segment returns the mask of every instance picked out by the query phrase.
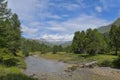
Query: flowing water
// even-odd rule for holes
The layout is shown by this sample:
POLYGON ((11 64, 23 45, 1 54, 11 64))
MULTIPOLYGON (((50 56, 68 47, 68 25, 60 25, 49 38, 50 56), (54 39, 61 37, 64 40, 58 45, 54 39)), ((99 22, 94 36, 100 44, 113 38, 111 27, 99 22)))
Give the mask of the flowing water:
POLYGON ((68 64, 61 62, 50 60, 45 59, 31 56, 30 56, 26 58, 25 61, 27 65, 27 69, 25 71, 26 74, 30 76, 32 75, 36 75, 34 76, 36 77, 40 80, 113 80, 109 78, 104 76, 97 75, 89 71, 89 69, 83 69, 85 68, 81 69, 71 72, 65 72, 63 71, 67 68, 68 64))
POLYGON ((59 72, 57 73, 62 72, 63 72, 65 68, 66 64, 61 62, 51 60, 47 60, 42 58, 38 58, 31 56, 30 56, 26 58, 25 61, 27 65, 27 69, 24 71, 28 74, 32 74, 43 73, 50 73, 57 72, 55 73, 59 72))

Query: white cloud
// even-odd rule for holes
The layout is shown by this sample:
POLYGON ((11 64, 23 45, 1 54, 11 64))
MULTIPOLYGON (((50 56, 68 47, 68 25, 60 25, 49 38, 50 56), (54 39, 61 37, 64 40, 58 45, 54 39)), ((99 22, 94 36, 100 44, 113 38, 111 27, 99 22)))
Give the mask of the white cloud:
POLYGON ((61 17, 57 15, 52 15, 52 14, 47 17, 51 18, 56 19, 61 19, 61 17))
POLYGON ((81 16, 74 18, 72 18, 66 21, 61 22, 53 21, 48 22, 46 23, 50 25, 47 29, 50 31, 55 31, 59 33, 53 34, 45 34, 47 33, 43 34, 42 34, 41 38, 43 38, 47 40, 60 40, 58 41, 62 40, 65 41, 65 40, 69 41, 73 39, 73 35, 75 31, 80 31, 85 30, 89 28, 93 28, 91 29, 96 28, 97 28, 104 25, 109 25, 107 24, 112 23, 108 21, 103 19, 100 19, 94 16, 82 15, 81 16))
MULTIPOLYGON (((70 18, 69 13, 67 14, 63 14, 60 16, 52 13, 49 9, 50 9, 52 5, 52 7, 57 7, 59 9, 64 8, 64 9, 72 11, 73 10, 77 10, 84 7, 89 6, 82 3, 83 0, 77 0, 80 1, 79 4, 71 3, 54 4, 50 2, 50 0, 17 0, 8 0, 9 6, 9 8, 12 8, 13 12, 17 13, 19 16, 21 21, 24 21, 24 23, 22 23, 22 31, 27 34, 31 36, 33 37, 31 38, 39 37, 44 38, 50 40, 48 39, 65 40, 72 40, 74 32, 77 31, 85 30, 89 28, 96 28, 100 26, 109 24, 110 22, 106 20, 98 18, 94 16, 85 15, 81 15, 73 18, 70 18), (66 17, 69 17, 69 19, 64 21, 51 20, 43 22, 40 22, 47 18, 56 19, 61 19, 66 17), (53 34, 52 33, 52 32, 58 32, 53 34), (39 32, 39 31, 41 28, 41 32, 39 32), (42 29, 43 31, 42 33, 42 29), (41 33, 42 35, 41 37, 41 33), (26 25, 28 26, 25 26, 26 25), (48 34, 49 33, 51 34, 48 34)), ((99 12, 102 12, 103 9, 99 6, 98 5, 95 9, 99 12)), ((102 1, 104 0, 100 0, 102 1)))
POLYGON ((71 3, 66 3, 62 4, 59 6, 68 10, 75 10, 80 8, 80 5, 71 3))
POLYGON ((102 12, 102 7, 98 6, 96 6, 95 9, 97 12, 102 12))
POLYGON ((48 12, 43 13, 39 14, 39 17, 42 19, 48 18, 55 19, 62 19, 62 16, 56 15, 57 14, 52 14, 48 12))
POLYGON ((33 27, 36 27, 41 25, 43 24, 37 21, 34 21, 29 24, 29 25, 33 27))
POLYGON ((113 7, 119 7, 120 1, 120 0, 99 0, 102 5, 104 10, 108 10, 113 7))
POLYGON ((74 35, 72 34, 67 34, 63 35, 57 34, 44 34, 44 36, 43 34, 41 38, 49 41, 71 41, 74 35))
POLYGON ((89 28, 95 28, 105 25, 109 24, 110 22, 106 20, 102 19, 100 19, 94 16, 82 15, 75 18, 72 18, 66 21, 61 22, 51 21, 47 23, 52 27, 47 28, 54 31, 56 31, 66 33, 74 33, 74 32, 79 30, 79 31, 88 29, 89 28))
POLYGON ((17 13, 19 16, 21 20, 30 20, 34 18, 34 16, 32 14, 36 12, 36 5, 38 2, 38 0, 28 0, 30 1, 24 0, 8 0, 8 7, 12 9, 12 12, 17 13))
POLYGON ((24 25, 20 25, 22 26, 22 32, 26 33, 30 35, 35 35, 38 31, 38 29, 28 27, 24 25))

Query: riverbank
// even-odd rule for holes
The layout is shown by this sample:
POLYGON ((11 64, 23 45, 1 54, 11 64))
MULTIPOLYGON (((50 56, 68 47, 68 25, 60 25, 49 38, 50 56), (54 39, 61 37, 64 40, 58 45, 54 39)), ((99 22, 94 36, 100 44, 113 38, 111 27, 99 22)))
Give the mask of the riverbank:
POLYGON ((0 66, 0 80, 38 80, 34 78, 32 78, 22 73, 20 68, 14 67, 10 67, 0 66))
POLYGON ((100 55, 100 54, 95 56, 91 56, 87 54, 77 54, 71 53, 59 52, 56 54, 52 54, 52 52, 47 53, 43 54, 39 53, 41 52, 37 52, 32 54, 37 54, 37 55, 46 59, 55 60, 62 61, 66 63, 71 63, 72 64, 77 63, 75 64, 79 64, 83 63, 81 64, 88 63, 93 61, 97 61, 97 65, 107 67, 112 67, 112 64, 110 64, 114 61, 113 60, 117 58, 117 56, 111 55, 103 55, 105 54, 100 55))
MULTIPOLYGON (((61 62, 62 61, 59 61, 47 59, 42 58, 37 55, 33 56, 31 57, 33 58, 28 58, 33 60, 26 60, 31 63, 28 64, 30 65, 27 65, 29 68, 28 73, 30 73, 32 73, 27 75, 32 76, 39 79, 40 80, 89 80, 87 79, 92 80, 120 80, 119 78, 117 78, 119 74, 120 76, 119 70, 116 69, 116 70, 109 68, 96 67, 94 68, 78 68, 73 71, 67 72, 62 69, 67 69, 68 65, 60 66, 61 62), (59 71, 58 67, 57 69, 58 65, 61 70, 59 71), (111 76, 114 74, 115 74, 115 76, 111 76), (35 61, 35 63, 33 62, 30 61, 35 61), (56 70, 58 71, 54 71, 54 69, 56 70), (33 70, 31 70, 32 67, 33 70), (37 59, 37 63, 36 61, 37 59), (39 61, 40 59, 40 63, 39 61), (47 62, 47 66, 46 64, 47 62), (103 74, 104 72, 104 76, 103 74), (30 72, 29 71, 30 69, 30 72), (39 72, 36 72, 37 71, 39 72)), ((61 64, 65 64, 67 63, 63 63, 61 64)), ((27 64, 27 62, 25 63, 27 64)), ((71 65, 70 63, 69 65, 71 65)))
POLYGON ((0 63, 0 80, 38 80, 36 79, 35 79, 31 77, 28 76, 22 72, 25 68, 26 70, 26 63, 24 61, 25 56, 21 53, 18 53, 17 56, 10 57, 8 56, 5 57, 4 64, 0 63))

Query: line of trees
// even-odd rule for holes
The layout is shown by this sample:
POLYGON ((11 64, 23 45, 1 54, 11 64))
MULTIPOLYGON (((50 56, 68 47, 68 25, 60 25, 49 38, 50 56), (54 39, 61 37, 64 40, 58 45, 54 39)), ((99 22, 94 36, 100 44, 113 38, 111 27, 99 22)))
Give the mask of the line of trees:
POLYGON ((28 39, 22 38, 21 43, 21 50, 25 55, 29 55, 29 52, 34 52, 38 51, 42 53, 43 54, 48 52, 51 51, 51 47, 48 46, 43 43, 40 43, 39 41, 28 39))
POLYGON ((81 31, 81 32, 79 31, 75 32, 71 47, 73 52, 76 53, 87 53, 91 55, 96 55, 94 54, 103 53, 101 54, 105 53, 109 53, 115 51, 114 54, 117 55, 118 55, 118 53, 120 49, 120 26, 114 25, 112 25, 110 30, 107 36, 103 34, 100 33, 100 31, 99 33, 97 29, 88 29, 85 31, 81 31))
POLYGON ((72 49, 74 53, 89 53, 90 55, 94 55, 98 53, 103 53, 103 51, 105 51, 107 47, 107 45, 105 41, 105 39, 103 35, 96 30, 98 29, 92 29, 94 30, 90 29, 89 29, 85 32, 86 31, 80 31, 82 32, 79 31, 75 32, 75 33, 72 44, 72 49))

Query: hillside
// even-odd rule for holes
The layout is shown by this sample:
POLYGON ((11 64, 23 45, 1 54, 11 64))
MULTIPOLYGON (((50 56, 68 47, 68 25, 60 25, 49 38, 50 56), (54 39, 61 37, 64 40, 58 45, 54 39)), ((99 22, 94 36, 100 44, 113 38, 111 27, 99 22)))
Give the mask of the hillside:
POLYGON ((60 45, 64 47, 70 45, 71 45, 72 41, 49 41, 44 39, 35 40, 37 41, 37 42, 46 44, 47 45, 53 47, 55 45, 60 45))
POLYGON ((110 31, 111 25, 120 25, 120 18, 119 18, 117 19, 113 22, 113 23, 106 26, 99 27, 98 30, 99 32, 104 33, 108 33, 109 29, 110 31))

